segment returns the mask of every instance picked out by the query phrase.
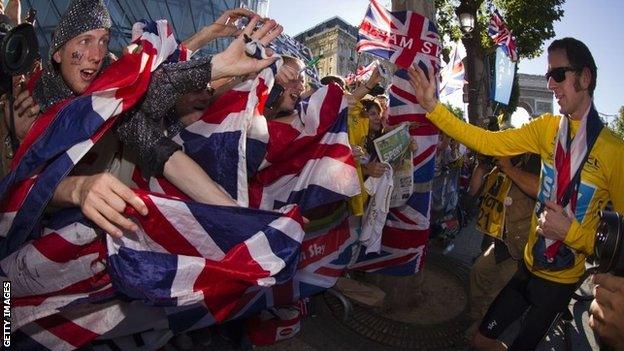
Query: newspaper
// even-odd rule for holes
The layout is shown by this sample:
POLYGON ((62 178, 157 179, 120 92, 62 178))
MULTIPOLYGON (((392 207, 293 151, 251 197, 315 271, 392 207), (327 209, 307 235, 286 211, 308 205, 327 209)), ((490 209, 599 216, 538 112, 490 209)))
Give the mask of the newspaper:
POLYGON ((392 166, 394 176, 393 177, 394 186, 390 201, 390 208, 401 206, 405 204, 413 192, 413 165, 412 161, 413 157, 410 145, 411 136, 409 134, 409 124, 405 123, 376 139, 373 141, 379 160, 388 163, 392 166))

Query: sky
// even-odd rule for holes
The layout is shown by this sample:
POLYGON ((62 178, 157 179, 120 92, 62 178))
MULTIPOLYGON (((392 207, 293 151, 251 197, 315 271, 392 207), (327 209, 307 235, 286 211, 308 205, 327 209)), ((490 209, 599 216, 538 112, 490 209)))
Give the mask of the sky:
MULTIPOLYGON (((555 38, 570 36, 582 41, 590 48, 598 67, 597 87, 594 93, 596 108, 603 115, 616 115, 620 107, 624 105, 624 64, 620 62, 624 57, 624 1, 616 0, 567 0, 563 6, 564 14, 560 21, 554 23, 555 38)), ((363 19, 369 0, 316 0, 312 1, 292 0, 269 0, 269 17, 273 18, 283 25, 286 33, 290 35, 296 35, 333 16, 339 16, 356 27, 363 19)), ((519 66, 519 73, 544 74, 547 68, 547 56, 543 54, 533 60, 521 59, 519 66)), ((390 8, 390 0, 381 0, 380 3, 390 8)), ((544 51, 554 39, 544 42, 544 51)), ((554 107, 558 109, 555 101, 554 107)))

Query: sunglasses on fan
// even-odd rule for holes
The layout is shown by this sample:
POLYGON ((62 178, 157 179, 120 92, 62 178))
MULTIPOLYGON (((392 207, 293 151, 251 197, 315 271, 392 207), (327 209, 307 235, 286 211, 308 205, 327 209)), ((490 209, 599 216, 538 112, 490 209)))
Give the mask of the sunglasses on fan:
POLYGON ((571 67, 567 66, 569 67, 561 67, 555 68, 546 73, 545 77, 548 81, 551 77, 555 80, 555 82, 559 83, 563 82, 566 78, 566 72, 571 71, 576 72, 580 71, 578 69, 571 67))

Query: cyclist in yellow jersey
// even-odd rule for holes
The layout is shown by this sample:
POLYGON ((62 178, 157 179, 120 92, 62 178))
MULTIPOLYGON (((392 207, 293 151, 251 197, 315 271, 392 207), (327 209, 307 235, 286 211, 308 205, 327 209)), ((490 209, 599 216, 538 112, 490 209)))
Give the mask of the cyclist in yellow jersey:
POLYGON ((597 67, 589 50, 582 42, 572 38, 555 40, 548 48, 548 87, 555 95, 562 115, 546 114, 517 129, 493 133, 468 124, 454 117, 435 97, 436 85, 434 79, 417 67, 410 69, 410 78, 418 99, 431 121, 447 134, 480 153, 496 156, 506 156, 530 152, 540 154, 542 162, 538 200, 524 254, 524 264, 520 265, 515 275, 491 305, 473 341, 475 347, 488 350, 504 350, 507 346, 496 340, 509 325, 526 312, 524 323, 519 335, 509 347, 516 350, 533 350, 541 340, 558 313, 565 309, 580 277, 584 273, 586 256, 593 253, 595 234, 599 219, 597 213, 611 199, 617 212, 624 211, 624 164, 621 159, 624 149, 624 142, 602 126, 593 103, 593 94, 596 84, 597 67))

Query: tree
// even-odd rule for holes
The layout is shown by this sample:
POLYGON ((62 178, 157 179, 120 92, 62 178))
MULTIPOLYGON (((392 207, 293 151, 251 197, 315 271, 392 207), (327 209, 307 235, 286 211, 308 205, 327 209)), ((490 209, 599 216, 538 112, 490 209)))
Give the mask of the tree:
POLYGON ((464 113, 463 109, 452 105, 449 103, 443 103, 446 108, 454 114, 452 115, 454 115, 460 119, 464 120, 464 113))
MULTIPOLYGON (((467 79, 471 84, 469 94, 469 118, 471 123, 477 124, 477 117, 487 117, 490 112, 488 108, 489 91, 488 66, 491 56, 496 49, 493 42, 487 34, 490 16, 494 8, 498 9, 516 38, 519 58, 532 58, 540 55, 543 50, 542 46, 544 41, 554 37, 553 22, 558 20, 562 17, 564 12, 562 6, 565 0, 545 0, 535 1, 513 0, 435 0, 437 11, 436 16, 440 35, 454 41, 462 39, 467 51, 467 79), (471 37, 462 37, 455 11, 460 4, 465 4, 477 9, 477 19, 471 37)), ((514 111, 518 101, 518 94, 513 94, 510 102, 505 111, 509 113, 514 111)))
POLYGON ((624 138, 624 106, 623 106, 621 107, 620 107, 618 116, 610 123, 609 128, 616 134, 621 138, 624 138))

